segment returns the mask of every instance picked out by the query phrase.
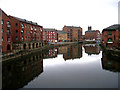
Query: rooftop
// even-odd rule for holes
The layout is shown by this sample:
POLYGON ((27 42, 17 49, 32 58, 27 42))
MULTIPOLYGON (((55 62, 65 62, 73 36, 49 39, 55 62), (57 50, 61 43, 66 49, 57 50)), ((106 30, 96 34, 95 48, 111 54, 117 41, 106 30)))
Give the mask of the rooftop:
MULTIPOLYGON (((40 26, 41 25, 39 25, 35 22, 29 21, 25 19, 22 19, 14 16, 10 16, 20 21, 21 22, 22 22, 34 25, 40 26)), ((42 27, 43 26, 41 26, 41 27, 42 27)))
POLYGON ((56 29, 52 28, 43 28, 43 31, 56 31, 56 29))
POLYGON ((120 24, 115 24, 113 25, 112 25, 108 27, 103 29, 103 31, 114 30, 118 29, 120 32, 120 24))
POLYGON ((90 32, 95 32, 99 30, 88 30, 90 31, 85 31, 85 33, 90 32))
POLYGON ((58 30, 57 33, 60 34, 65 34, 67 33, 60 30, 58 30))
POLYGON ((65 27, 72 28, 82 28, 79 26, 80 27, 76 26, 66 26, 65 24, 65 27))

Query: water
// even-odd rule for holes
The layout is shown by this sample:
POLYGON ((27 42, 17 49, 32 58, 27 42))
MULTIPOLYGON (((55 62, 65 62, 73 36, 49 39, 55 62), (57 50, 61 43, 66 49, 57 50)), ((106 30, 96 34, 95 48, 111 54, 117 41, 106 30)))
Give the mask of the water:
POLYGON ((41 53, 41 52, 30 55, 5 62, 3 62, 3 75, 2 73, 3 79, 3 88, 118 88, 118 76, 120 69, 120 62, 113 60, 108 60, 104 53, 101 50, 100 46, 96 45, 84 45, 78 44, 80 45, 65 46, 48 50, 47 52, 41 53))

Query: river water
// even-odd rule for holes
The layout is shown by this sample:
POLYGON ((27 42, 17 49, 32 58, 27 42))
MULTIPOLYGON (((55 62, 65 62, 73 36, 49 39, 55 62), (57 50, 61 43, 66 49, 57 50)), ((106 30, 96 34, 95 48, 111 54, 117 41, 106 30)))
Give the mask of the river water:
POLYGON ((108 59, 106 55, 102 51, 99 45, 95 45, 95 44, 90 45, 86 44, 87 45, 76 44, 78 45, 71 45, 50 49, 43 53, 44 52, 38 52, 31 55, 24 56, 13 60, 6 61, 2 63, 2 87, 5 88, 118 88, 118 82, 120 67, 120 62, 113 60, 108 59))

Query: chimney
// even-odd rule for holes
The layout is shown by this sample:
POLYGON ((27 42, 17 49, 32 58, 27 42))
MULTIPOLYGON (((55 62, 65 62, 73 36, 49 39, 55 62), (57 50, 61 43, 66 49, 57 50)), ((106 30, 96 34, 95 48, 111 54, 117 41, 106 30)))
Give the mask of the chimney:
POLYGON ((92 27, 90 26, 88 26, 88 31, 91 31, 92 29, 92 27))

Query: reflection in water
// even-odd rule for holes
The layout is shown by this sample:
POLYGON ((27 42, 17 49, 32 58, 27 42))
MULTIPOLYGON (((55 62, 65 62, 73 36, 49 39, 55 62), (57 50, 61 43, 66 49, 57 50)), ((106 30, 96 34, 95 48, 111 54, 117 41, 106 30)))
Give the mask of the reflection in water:
POLYGON ((88 88, 93 87, 91 88, 98 87, 103 87, 112 88, 117 87, 117 77, 116 73, 112 72, 106 72, 104 69, 109 67, 113 69, 115 68, 116 71, 120 69, 119 66, 120 66, 117 62, 109 61, 109 64, 106 58, 107 57, 103 55, 103 58, 102 56, 102 52, 100 52, 100 47, 96 45, 95 46, 91 46, 85 45, 83 50, 82 50, 82 44, 72 45, 64 46, 52 49, 49 50, 43 53, 36 53, 32 55, 26 56, 12 60, 4 62, 3 61, 2 72, 2 79, 3 79, 2 83, 2 87, 5 88, 36 88, 43 88, 48 87, 55 88, 53 87, 61 88, 59 87, 78 88, 83 88, 87 87, 88 88), (112 62, 112 68, 111 66, 107 66, 106 63, 110 65, 111 65, 112 62), (101 64, 101 56, 102 58, 102 65, 101 64), (90 56, 86 55, 89 54, 90 54, 90 56), (70 60, 70 59, 74 59, 75 60, 70 60), (101 65, 103 68, 102 70, 101 65), (43 60, 44 58, 44 62, 43 60), (43 70, 44 68, 44 72, 43 70))
POLYGON ((44 59, 50 58, 54 58, 57 57, 57 49, 55 48, 53 49, 51 49, 47 51, 42 55, 44 55, 44 59))
POLYGON ((113 57, 111 60, 103 51, 102 54, 102 59, 101 57, 102 63, 102 67, 103 69, 108 70, 114 72, 120 72, 120 62, 117 60, 113 60, 113 57))
POLYGON ((32 80, 41 73, 43 72, 43 59, 41 58, 41 54, 37 54, 29 56, 23 58, 21 57, 22 58, 18 58, 15 60, 7 61, 2 63, 2 86, 3 90, 5 88, 21 88, 25 85, 32 80))
POLYGON ((66 49, 63 48, 65 51, 63 55, 63 57, 65 61, 70 59, 81 58, 82 56, 82 45, 81 44, 77 45, 79 44, 75 45, 69 46, 68 45, 66 49))
POLYGON ((100 46, 99 45, 91 44, 92 45, 87 44, 85 46, 84 44, 85 53, 89 54, 87 55, 97 54, 97 56, 100 52, 100 46))

